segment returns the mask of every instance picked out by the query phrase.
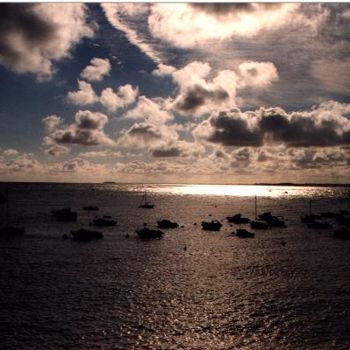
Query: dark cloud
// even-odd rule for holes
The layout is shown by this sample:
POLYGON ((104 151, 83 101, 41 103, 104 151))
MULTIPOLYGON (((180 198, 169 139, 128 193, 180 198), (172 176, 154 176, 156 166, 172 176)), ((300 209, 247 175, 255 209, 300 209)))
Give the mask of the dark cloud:
POLYGON ((52 61, 67 57, 72 46, 85 36, 93 36, 93 31, 86 23, 86 5, 78 4, 6 4, 4 3, 0 5, 0 63, 18 72, 23 73, 28 72, 37 74, 40 77, 49 77, 53 74, 52 61), (64 26, 57 22, 57 18, 64 15, 65 17, 64 26))
POLYGON ((219 102, 219 103, 229 98, 229 95, 227 91, 220 87, 215 89, 211 90, 199 85, 194 85, 187 89, 180 98, 175 104, 175 108, 181 111, 188 112, 195 111, 209 101, 216 103, 219 102))
POLYGON ((220 112, 219 114, 212 116, 209 120, 210 124, 212 128, 212 133, 208 136, 208 141, 215 143, 219 143, 225 146, 258 146, 262 145, 263 140, 262 136, 259 132, 250 129, 246 120, 242 118, 239 114, 234 114, 232 115, 225 112, 220 112))
MULTIPOLYGON (((103 144, 108 144, 112 145, 114 142, 106 135, 105 135, 103 130, 108 121, 108 117, 102 113, 85 110, 86 111, 78 111, 75 116, 75 123, 65 126, 60 127, 59 124, 55 123, 53 128, 49 130, 49 134, 46 138, 46 144, 57 146, 57 144, 77 144, 87 146, 93 146, 103 144)), ((51 147, 46 153, 53 155, 57 154, 57 147, 51 147)), ((44 122, 47 122, 48 118, 44 118, 44 122)), ((58 150, 62 152, 62 148, 58 150)))
POLYGON ((251 146, 256 147, 271 143, 277 143, 286 145, 288 147, 330 147, 350 144, 350 122, 346 115, 347 105, 343 104, 328 103, 328 105, 322 105, 317 109, 309 111, 288 113, 280 108, 261 109, 254 112, 222 112, 213 114, 208 120, 203 122, 195 129, 194 134, 211 142, 221 144, 225 146, 251 146))
POLYGON ((155 157, 177 157, 181 156, 181 149, 175 146, 167 148, 163 148, 153 149, 152 152, 152 156, 155 157))
POLYGON ((302 147, 321 146, 319 147, 334 146, 344 144, 348 144, 350 141, 350 131, 340 133, 336 132, 340 125, 336 120, 319 120, 298 114, 293 114, 290 118, 288 115, 270 114, 265 114, 259 122, 259 126, 261 133, 270 135, 275 141, 279 141, 284 143, 290 147, 302 147))

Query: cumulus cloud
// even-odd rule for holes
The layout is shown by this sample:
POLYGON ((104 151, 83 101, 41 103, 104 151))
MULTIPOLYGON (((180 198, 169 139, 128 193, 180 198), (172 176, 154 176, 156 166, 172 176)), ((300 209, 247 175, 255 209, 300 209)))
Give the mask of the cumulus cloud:
POLYGON ((74 104, 79 105, 89 105, 98 102, 98 97, 90 84, 84 81, 78 80, 78 89, 79 90, 75 91, 68 92, 67 97, 68 101, 74 104))
POLYGON ((111 69, 111 65, 109 59, 94 58, 90 61, 90 65, 89 65, 81 72, 80 76, 84 79, 88 80, 89 81, 100 81, 102 80, 104 76, 108 75, 111 69))
POLYGON ((128 111, 125 115, 126 118, 135 119, 143 119, 144 121, 148 121, 154 123, 159 123, 163 124, 167 121, 173 119, 173 116, 169 112, 165 110, 156 102, 144 96, 140 96, 137 103, 136 107, 128 111))
POLYGON ((151 11, 148 19, 149 29, 153 36, 179 47, 193 47, 209 40, 218 40, 228 39, 235 36, 252 36, 258 34, 261 30, 274 29, 284 25, 292 20, 295 13, 299 9, 299 4, 271 4, 271 6, 264 4, 252 4, 242 6, 241 4, 218 4, 218 6, 211 4, 155 4, 151 7, 151 11))
POLYGON ((278 73, 276 68, 274 64, 270 62, 256 62, 251 61, 247 62, 244 62, 238 66, 238 75, 239 73, 238 86, 240 88, 250 87, 257 88, 265 88, 272 84, 273 82, 278 80, 278 73))
POLYGON ((45 153, 51 156, 55 156, 54 157, 62 155, 67 154, 70 152, 70 148, 66 147, 67 146, 59 145, 56 144, 51 146, 45 150, 45 153))
POLYGON ((6 156, 10 157, 19 155, 19 152, 15 149, 7 149, 3 151, 3 155, 6 156))
MULTIPOLYGON (((108 145, 113 145, 116 143, 106 135, 103 130, 108 121, 108 117, 104 114, 99 112, 93 112, 86 110, 79 110, 75 115, 75 123, 68 125, 62 125, 56 124, 56 126, 49 129, 48 135, 44 139, 44 144, 51 147, 52 149, 51 153, 47 152, 48 153, 54 155, 56 148, 52 148, 58 144, 74 144, 86 146, 94 146, 103 144, 108 145)), ((44 123, 47 123, 48 118, 44 118, 44 123)), ((63 148, 59 148, 62 154, 63 148)))
POLYGON ((54 72, 53 62, 69 56, 71 50, 83 37, 93 37, 93 30, 90 24, 87 23, 87 7, 82 4, 57 4, 40 3, 36 4, 0 4, 0 63, 9 68, 19 73, 32 73, 36 75, 40 78, 50 78, 54 72))
POLYGON ((117 142, 119 146, 126 147, 135 148, 156 147, 174 142, 178 139, 178 134, 172 127, 161 124, 156 124, 149 122, 142 122, 140 123, 136 123, 126 130, 122 131, 122 135, 117 142))
POLYGON ((134 102, 135 102, 136 98, 138 95, 138 88, 128 84, 125 85, 121 86, 114 92, 110 87, 105 89, 101 92, 100 103, 106 108, 110 111, 115 112, 116 110, 125 108, 134 102))
POLYGON ((280 108, 261 108, 256 111, 241 112, 240 110, 229 111, 225 111, 214 113, 206 120, 201 123, 193 130, 193 134, 196 138, 219 144, 226 146, 253 146, 255 147, 271 143, 283 144, 289 147, 310 147, 314 146, 327 147, 342 145, 348 145, 350 142, 350 121, 348 117, 350 110, 350 104, 343 104, 332 101, 328 101, 308 111, 287 112, 280 108))

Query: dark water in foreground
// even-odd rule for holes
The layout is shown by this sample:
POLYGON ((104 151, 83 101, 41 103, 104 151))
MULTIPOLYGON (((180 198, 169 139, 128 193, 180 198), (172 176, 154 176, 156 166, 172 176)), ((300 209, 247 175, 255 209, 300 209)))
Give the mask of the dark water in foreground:
POLYGON ((137 209, 144 186, 44 184, 12 184, 10 192, 12 222, 26 226, 27 235, 21 239, 0 240, 0 349, 255 349, 350 349, 350 242, 331 238, 332 230, 327 230, 321 234, 309 230, 300 224, 299 215, 307 211, 309 198, 313 198, 313 212, 349 209, 349 188, 304 188, 199 186, 146 186, 156 206, 154 210, 137 209), (255 239, 243 240, 229 234, 233 229, 226 222, 221 232, 204 232, 192 223, 210 218, 221 219, 238 211, 253 217, 255 192, 258 194, 259 211, 269 210, 288 219, 288 228, 257 232, 255 239), (96 213, 84 212, 81 207, 88 204, 100 206, 100 214, 117 216, 118 226, 104 229, 105 239, 101 241, 82 243, 61 240, 61 236, 73 228, 86 227, 96 213), (167 231, 163 240, 145 242, 137 239, 133 231, 144 222, 151 223, 163 218, 174 219, 185 227, 167 231), (49 211, 67 206, 79 211, 78 223, 58 223, 52 220, 49 211), (132 236, 128 239, 124 238, 126 233, 132 236))

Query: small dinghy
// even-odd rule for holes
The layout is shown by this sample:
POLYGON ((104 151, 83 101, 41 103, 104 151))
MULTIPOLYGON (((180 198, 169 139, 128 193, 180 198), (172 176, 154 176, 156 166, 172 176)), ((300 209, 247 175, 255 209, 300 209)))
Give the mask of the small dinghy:
POLYGON ((170 221, 171 220, 164 219, 160 221, 157 221, 157 226, 158 228, 167 229, 175 228, 179 227, 178 223, 170 221))
POLYGON ((71 230, 72 240, 75 241, 86 241, 102 239, 103 237, 103 233, 101 232, 84 229, 78 229, 80 230, 72 231, 71 230))
POLYGON ((62 208, 64 209, 57 210, 53 210, 52 213, 56 220, 62 222, 67 222, 76 221, 77 219, 77 213, 73 211, 71 211, 71 208, 62 208))
POLYGON ((160 230, 155 229, 151 229, 147 227, 143 227, 142 229, 136 230, 136 234, 137 233, 139 238, 144 239, 161 239, 164 234, 165 233, 160 230))
POLYGON ((98 218, 94 219, 92 224, 95 226, 101 226, 99 227, 106 226, 115 226, 117 223, 117 221, 110 218, 102 217, 103 218, 98 218))
POLYGON ((236 234, 237 237, 242 238, 254 238, 255 234, 244 229, 237 229, 236 234))
POLYGON ((203 230, 212 231, 219 231, 221 229, 222 225, 219 221, 215 220, 213 220, 210 222, 203 221, 201 222, 202 228, 203 230))
POLYGON ((246 224, 250 222, 250 219, 245 217, 242 217, 241 214, 235 214, 237 215, 226 217, 226 218, 229 223, 240 224, 246 224))
POLYGON ((264 222, 260 221, 252 221, 250 224, 251 228, 257 230, 266 230, 268 229, 268 225, 264 222))

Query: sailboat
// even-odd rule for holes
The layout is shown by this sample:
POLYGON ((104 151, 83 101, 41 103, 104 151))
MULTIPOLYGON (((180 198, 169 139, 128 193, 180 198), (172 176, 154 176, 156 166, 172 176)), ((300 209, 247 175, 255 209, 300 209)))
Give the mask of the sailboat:
POLYGON ((25 233, 25 229, 23 227, 19 227, 9 226, 9 201, 8 188, 6 184, 6 196, 5 196, 1 194, 0 197, 0 204, 4 204, 5 206, 5 226, 0 228, 0 236, 5 236, 22 235, 25 233))
POLYGON ((147 192, 145 192, 143 197, 139 206, 139 208, 149 209, 153 209, 154 208, 154 204, 150 204, 152 203, 148 202, 147 197, 147 192))
POLYGON ((264 230, 268 229, 268 225, 265 223, 261 221, 259 221, 257 214, 257 197, 255 194, 255 205, 254 210, 255 216, 255 220, 251 221, 250 225, 252 229, 259 230, 264 230))

